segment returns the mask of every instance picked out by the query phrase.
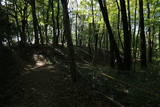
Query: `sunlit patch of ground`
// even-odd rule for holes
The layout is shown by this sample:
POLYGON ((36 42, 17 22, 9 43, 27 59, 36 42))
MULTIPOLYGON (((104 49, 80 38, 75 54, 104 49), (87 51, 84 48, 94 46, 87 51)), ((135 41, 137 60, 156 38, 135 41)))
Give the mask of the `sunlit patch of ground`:
POLYGON ((34 60, 36 63, 35 65, 38 67, 45 66, 43 65, 47 64, 47 62, 45 58, 41 55, 34 54, 33 56, 34 60))
POLYGON ((36 69, 44 69, 45 68, 50 69, 54 69, 54 66, 52 64, 51 65, 49 61, 47 61, 43 55, 40 55, 34 54, 33 57, 35 64, 33 65, 28 64, 30 65, 26 65, 25 69, 25 73, 29 73, 36 69), (47 67, 46 68, 46 66, 47 66, 47 67))
POLYGON ((37 61, 36 64, 37 67, 40 67, 45 65, 45 62, 41 61, 37 61))

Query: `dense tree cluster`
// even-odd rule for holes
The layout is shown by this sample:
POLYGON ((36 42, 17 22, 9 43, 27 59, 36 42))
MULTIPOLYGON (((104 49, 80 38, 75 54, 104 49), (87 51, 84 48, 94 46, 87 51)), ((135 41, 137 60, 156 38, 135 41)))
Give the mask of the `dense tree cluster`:
POLYGON ((112 1, 100 0, 71 0, 67 1, 63 0, 62 1, 58 0, 1 0, 0 5, 0 45, 6 45, 11 46, 15 43, 20 43, 23 47, 27 44, 44 45, 53 45, 53 47, 59 45, 65 46, 66 41, 69 51, 70 66, 75 72, 74 50, 74 46, 87 47, 89 52, 91 55, 94 63, 99 51, 107 50, 110 54, 110 63, 111 67, 115 67, 116 64, 119 69, 129 71, 135 70, 134 69, 136 61, 140 59, 142 68, 147 67, 147 62, 151 63, 157 53, 160 49, 160 24, 159 20, 160 16, 159 12, 160 8, 160 2, 157 0, 116 0, 112 1))

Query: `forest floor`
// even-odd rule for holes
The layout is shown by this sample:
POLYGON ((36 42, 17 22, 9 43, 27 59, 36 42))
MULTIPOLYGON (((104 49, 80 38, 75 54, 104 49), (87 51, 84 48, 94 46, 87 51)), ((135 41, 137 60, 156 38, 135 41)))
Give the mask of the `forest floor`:
MULTIPOLYGON (((6 102, 5 107, 107 107, 134 107, 145 106, 152 107, 150 106, 156 107, 160 106, 160 83, 159 85, 160 80, 160 76, 157 71, 160 71, 159 66, 150 67, 150 69, 146 69, 146 71, 141 71, 133 73, 132 75, 118 74, 116 70, 110 68, 106 65, 100 64, 97 62, 104 63, 105 59, 103 58, 98 58, 96 64, 89 63, 89 55, 85 49, 76 49, 81 52, 76 51, 76 55, 78 67, 78 69, 82 76, 80 80, 76 83, 73 83, 69 74, 66 57, 65 55, 66 51, 58 48, 54 54, 50 51, 48 53, 45 49, 44 52, 33 52, 32 56, 32 60, 34 60, 34 63, 28 63, 24 62, 24 69, 19 78, 19 82, 15 83, 17 87, 19 87, 18 91, 6 102)), ((106 57, 101 55, 99 56, 106 57)))
POLYGON ((19 86, 21 88, 17 95, 16 95, 11 99, 10 104, 6 107, 103 107, 106 105, 110 106, 110 103, 100 95, 97 94, 99 93, 95 93, 91 86, 87 86, 87 84, 83 82, 85 81, 80 81, 77 83, 73 83, 70 76, 68 72, 69 72, 67 68, 64 64, 45 64, 45 61, 41 59, 40 60, 38 59, 35 65, 27 65, 23 74, 20 78, 21 81, 19 86))

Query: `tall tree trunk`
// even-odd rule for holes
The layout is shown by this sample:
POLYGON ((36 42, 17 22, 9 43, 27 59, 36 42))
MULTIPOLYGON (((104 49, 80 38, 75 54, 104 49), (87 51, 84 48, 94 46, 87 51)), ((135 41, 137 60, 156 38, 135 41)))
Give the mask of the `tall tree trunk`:
POLYGON ((126 9, 125 0, 120 0, 121 11, 123 26, 124 40, 124 58, 125 70, 131 70, 131 62, 132 64, 131 57, 131 33, 129 29, 129 24, 128 23, 126 9))
POLYGON ((34 28, 35 42, 36 43, 34 44, 39 45, 39 41, 38 30, 38 20, 36 14, 35 1, 36 0, 30 0, 30 2, 32 10, 33 26, 34 28))
POLYGON ((48 23, 49 17, 50 5, 52 5, 50 1, 51 0, 48 0, 48 6, 46 14, 45 25, 45 31, 46 43, 47 45, 49 43, 48 32, 48 23))
POLYGON ((150 62, 151 64, 152 60, 152 47, 151 34, 150 20, 150 4, 149 0, 147 0, 147 10, 148 12, 147 17, 149 21, 148 34, 148 62, 150 62))
POLYGON ((15 15, 16 27, 17 32, 16 30, 17 36, 17 40, 19 43, 20 39, 19 41, 19 36, 21 31, 18 18, 18 12, 17 14, 18 9, 17 8, 16 1, 13 1, 13 5, 15 6, 15 12, 16 10, 15 15))
POLYGON ((133 52, 134 54, 135 43, 136 39, 136 35, 137 21, 137 0, 135 0, 135 4, 134 17, 134 26, 132 38, 132 42, 133 52))
POLYGON ((138 38, 139 30, 139 26, 138 28, 138 32, 136 36, 137 21, 137 0, 135 0, 135 4, 134 15, 134 27, 132 37, 132 41, 133 55, 133 72, 135 72, 135 69, 136 65, 135 67, 136 63, 136 59, 137 47, 138 38))
POLYGON ((76 46, 78 46, 78 4, 77 0, 76 1, 77 5, 76 9, 77 7, 76 18, 75 31, 76 42, 76 46))
POLYGON ((114 67, 114 62, 115 64, 114 59, 115 61, 114 54, 115 54, 119 67, 121 66, 122 62, 120 55, 120 53, 115 40, 114 37, 110 24, 108 16, 108 11, 106 6, 105 3, 102 2, 102 0, 98 0, 102 13, 104 21, 105 21, 106 27, 108 29, 110 44, 110 59, 111 57, 110 62, 111 67, 114 67))
POLYGON ((38 25, 38 28, 40 36, 40 41, 43 46, 44 44, 44 39, 42 34, 42 30, 40 25, 38 25))
POLYGON ((158 33, 159 41, 159 52, 160 50, 160 25, 159 28, 159 35, 158 33))
POLYGON ((21 39, 21 44, 24 46, 27 40, 26 32, 27 20, 27 12, 28 4, 26 3, 25 2, 23 10, 23 14, 21 23, 22 23, 21 31, 20 35, 21 39))
POLYGON ((78 79, 78 75, 79 75, 77 70, 77 66, 75 62, 75 55, 73 43, 72 41, 71 30, 69 17, 67 0, 61 0, 62 5, 63 9, 63 17, 64 31, 67 41, 67 45, 69 50, 69 54, 68 54, 70 69, 72 79, 75 83, 78 79))
POLYGON ((91 45, 91 23, 89 23, 89 33, 88 37, 89 35, 88 40, 88 45, 90 56, 92 54, 91 45))
POLYGON ((95 34, 95 28, 96 30, 95 21, 94 8, 94 0, 91 0, 91 4, 92 16, 92 36, 94 39, 94 52, 92 62, 94 62, 97 54, 97 43, 96 43, 98 40, 97 41, 98 37, 97 36, 99 35, 95 34))
POLYGON ((59 25, 59 20, 60 8, 59 0, 57 2, 57 7, 58 5, 57 9, 58 9, 56 18, 57 20, 57 34, 55 40, 55 44, 58 45, 60 32, 59 25))
POLYGON ((27 21, 24 19, 22 19, 22 30, 20 35, 21 37, 21 42, 23 46, 26 42, 26 27, 27 21))
POLYGON ((127 4, 128 14, 128 22, 130 33, 131 31, 131 22, 130 9, 130 0, 127 0, 127 4))
POLYGON ((118 16, 117 20, 118 18, 117 23, 117 28, 118 32, 117 33, 119 40, 120 43, 123 50, 124 52, 124 47, 122 41, 120 33, 120 26, 119 28, 120 22, 120 8, 117 0, 116 1, 116 2, 118 10, 118 16))
POLYGON ((54 0, 52 0, 51 4, 52 12, 52 21, 53 33, 52 41, 55 46, 56 43, 55 42, 56 34, 55 21, 54 17, 55 19, 54 12, 55 14, 54 9, 54 5, 53 7, 54 3, 54 0))
POLYGON ((143 68, 147 67, 146 58, 146 42, 144 30, 144 20, 143 7, 143 0, 139 0, 139 13, 140 21, 139 19, 140 27, 140 31, 141 45, 141 56, 140 54, 141 60, 141 67, 143 68))

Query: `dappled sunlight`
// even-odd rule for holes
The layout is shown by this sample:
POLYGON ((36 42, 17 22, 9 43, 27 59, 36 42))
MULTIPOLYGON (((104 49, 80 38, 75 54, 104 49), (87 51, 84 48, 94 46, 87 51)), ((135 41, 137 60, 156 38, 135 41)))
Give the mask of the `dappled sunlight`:
POLYGON ((40 67, 45 65, 45 62, 41 61, 37 61, 36 64, 37 67, 40 67))
POLYGON ((46 63, 47 65, 47 60, 42 56, 44 55, 39 55, 35 54, 33 56, 35 62, 36 62, 35 66, 36 64, 36 67, 40 67, 45 65, 46 63))

